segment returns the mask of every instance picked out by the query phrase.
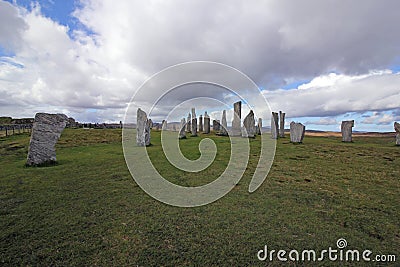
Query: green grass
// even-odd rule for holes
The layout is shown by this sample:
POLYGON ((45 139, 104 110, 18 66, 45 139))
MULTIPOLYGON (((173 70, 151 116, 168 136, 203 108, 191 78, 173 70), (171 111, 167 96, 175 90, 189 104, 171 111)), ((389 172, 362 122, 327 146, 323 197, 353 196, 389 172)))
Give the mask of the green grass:
MULTIPOLYGON (((400 147, 395 147, 393 138, 379 137, 354 138, 354 143, 342 143, 338 137, 306 137, 304 144, 294 145, 286 138, 278 140, 275 160, 267 178, 261 187, 251 194, 246 191, 258 161, 259 137, 251 141, 251 159, 242 181, 228 194, 212 204, 195 208, 181 208, 169 206, 153 199, 140 189, 131 177, 125 163, 122 151, 120 130, 100 130, 66 129, 57 145, 57 165, 49 167, 24 167, 30 135, 24 134, 0 138, 0 265, 8 266, 27 265, 66 265, 91 266, 95 265, 170 266, 282 266, 276 259, 272 263, 258 261, 256 253, 266 245, 271 249, 299 250, 336 248, 336 240, 342 237, 348 241, 348 249, 370 249, 376 254, 395 254, 400 262, 400 147)), ((209 135, 217 143, 218 153, 213 165, 200 173, 183 173, 167 162, 161 151, 159 132, 152 132, 152 146, 147 149, 154 164, 161 173, 174 183, 189 186, 205 184, 215 179, 224 169, 229 159, 230 144, 227 138, 209 135)), ((199 156, 197 145, 203 136, 181 140, 182 151, 188 158, 195 159, 199 156)), ((343 266, 345 262, 326 262, 319 263, 298 262, 296 266, 343 266)), ((384 266, 396 266, 392 263, 384 266)))

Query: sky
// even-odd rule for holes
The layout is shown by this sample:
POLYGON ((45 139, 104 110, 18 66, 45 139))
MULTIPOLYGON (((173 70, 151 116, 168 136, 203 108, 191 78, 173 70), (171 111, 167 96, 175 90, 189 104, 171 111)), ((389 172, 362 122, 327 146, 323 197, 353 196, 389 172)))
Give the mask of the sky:
MULTIPOLYGON (((400 121, 400 23, 400 1, 393 0, 338 1, 334 0, 274 1, 233 1, 229 0, 171 1, 51 0, 34 1, 20 0, 0 1, 0 116, 33 117, 36 112, 63 113, 82 122, 118 122, 123 119, 127 105, 140 86, 155 73, 173 65, 190 61, 212 61, 228 65, 241 71, 254 81, 272 109, 286 111, 286 124, 293 120, 304 123, 307 129, 339 131, 341 120, 355 120, 354 131, 393 131, 393 121, 400 121)), ((206 91, 217 99, 227 96, 225 91, 209 85, 183 87, 173 101, 165 101, 152 114, 154 121, 162 120, 179 98, 185 99, 195 92, 206 91)), ((220 119, 222 111, 216 102, 200 99, 196 103, 197 115, 207 110, 213 117, 220 119)), ((256 117, 262 117, 264 125, 268 125, 268 106, 256 106, 256 117)), ((232 118, 232 106, 227 107, 228 121, 232 118)), ((142 109, 148 112, 149 104, 144 101, 142 109)), ((188 110, 172 120, 187 116, 188 110)), ((155 87, 153 94, 161 92, 155 87)), ((243 115, 249 111, 244 107, 243 115)))

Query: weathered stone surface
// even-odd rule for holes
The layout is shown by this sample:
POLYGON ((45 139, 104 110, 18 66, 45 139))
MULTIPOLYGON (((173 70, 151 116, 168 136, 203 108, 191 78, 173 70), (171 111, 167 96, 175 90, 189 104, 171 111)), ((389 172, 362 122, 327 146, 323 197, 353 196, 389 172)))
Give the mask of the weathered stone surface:
POLYGON ((188 132, 191 132, 191 115, 189 111, 187 119, 186 131, 188 132))
POLYGON ((284 138, 285 136, 285 127, 284 129, 285 123, 285 113, 284 113, 281 111, 279 111, 280 124, 279 127, 279 137, 284 138))
POLYGON ((262 125, 262 118, 259 118, 258 121, 257 130, 257 134, 260 135, 261 135, 262 125))
POLYGON ((138 107, 137 114, 137 122, 136 126, 137 132, 136 142, 138 146, 146 146, 150 145, 150 123, 145 112, 139 108, 138 107))
POLYGON ((164 120, 162 122, 162 130, 165 131, 167 130, 168 124, 167 126, 167 122, 168 121, 164 120))
POLYGON ((304 138, 305 131, 305 127, 304 125, 300 123, 296 123, 292 121, 290 124, 290 141, 294 143, 302 143, 302 142, 304 138))
POLYGON ((220 121, 218 120, 213 120, 213 130, 214 132, 218 132, 220 129, 220 121))
POLYGON ((208 114, 206 113, 208 112, 205 112, 204 119, 204 133, 206 134, 210 133, 210 118, 208 114))
POLYGON ((394 128, 396 132, 396 145, 400 145, 400 123, 394 122, 394 128))
POLYGON ((352 142, 352 127, 354 127, 354 120, 350 120, 348 121, 342 121, 341 127, 342 139, 343 142, 352 142))
POLYGON ((271 138, 274 139, 278 139, 279 126, 278 125, 278 113, 274 112, 272 112, 271 121, 271 138))
POLYGON ((76 122, 74 118, 70 117, 67 122, 66 125, 67 128, 77 128, 79 124, 79 123, 76 122))
POLYGON ((149 119, 149 124, 151 130, 153 127, 153 123, 151 119, 149 119))
POLYGON ((223 110, 222 118, 221 122, 222 120, 222 126, 221 124, 219 135, 224 136, 228 136, 227 123, 226 114, 226 110, 223 110))
POLYGON ((192 108, 192 112, 191 129, 191 136, 197 136, 197 117, 195 112, 195 108, 192 108))
POLYGON ((203 117, 201 114, 199 117, 199 132, 203 132, 203 117))
POLYGON ((179 133, 179 139, 185 139, 186 137, 186 132, 185 130, 186 126, 186 122, 185 118, 182 118, 181 121, 179 133))
POLYGON ((237 101, 239 102, 234 103, 234 112, 233 116, 232 125, 231 135, 234 136, 241 136, 241 101, 237 101))
POLYGON ((244 128, 242 132, 242 137, 254 138, 255 136, 255 123, 254 114, 252 110, 251 109, 249 113, 245 118, 243 124, 243 128, 244 128))
POLYGON ((56 156, 55 145, 60 137, 63 130, 66 126, 68 119, 67 115, 61 114, 57 114, 37 113, 34 120, 26 164, 30 166, 34 165, 38 165, 56 162, 56 156))

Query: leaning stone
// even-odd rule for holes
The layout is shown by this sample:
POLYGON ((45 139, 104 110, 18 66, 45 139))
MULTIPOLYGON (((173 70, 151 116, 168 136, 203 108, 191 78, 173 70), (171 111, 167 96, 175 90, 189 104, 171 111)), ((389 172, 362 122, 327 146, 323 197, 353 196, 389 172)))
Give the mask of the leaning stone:
POLYGON ((354 127, 354 120, 349 120, 351 121, 342 121, 341 127, 342 139, 343 142, 352 142, 352 127, 354 127))
POLYGON ((208 112, 205 112, 204 119, 204 132, 205 134, 209 134, 210 132, 210 118, 208 114, 206 113, 208 112))
POLYGON ((274 112, 272 112, 271 123, 271 138, 274 139, 278 139, 279 126, 278 125, 278 113, 274 112))
POLYGON ((146 146, 150 145, 150 123, 147 117, 147 114, 139 108, 138 107, 137 116, 137 123, 136 127, 137 131, 137 135, 136 142, 138 146, 146 146))
POLYGON ((304 125, 300 123, 296 123, 292 121, 290 124, 290 141, 294 143, 302 143, 302 142, 304 138, 305 131, 305 127, 304 125))
POLYGON ((203 118, 201 114, 199 117, 199 132, 203 132, 203 118))
POLYGON ((234 111, 232 125, 231 135, 234 136, 241 136, 241 101, 237 101, 239 102, 234 103, 234 111))
POLYGON ((284 113, 281 111, 279 111, 280 124, 279 127, 279 137, 284 138, 285 136, 285 128, 284 130, 285 122, 285 113, 284 113))
POLYGON ((222 118, 221 122, 222 120, 222 125, 220 126, 220 130, 219 135, 224 136, 228 136, 227 124, 226 115, 226 110, 223 110, 222 118))
POLYGON ((252 110, 251 109, 249 113, 245 118, 243 124, 243 128, 244 128, 242 132, 242 137, 254 138, 255 136, 255 123, 254 114, 252 110))
POLYGON ((26 165, 30 166, 34 166, 38 165, 56 163, 56 156, 55 145, 60 137, 63 130, 66 126, 68 119, 67 115, 61 114, 57 114, 37 113, 34 120, 28 153, 26 165))
POLYGON ((186 139, 186 133, 185 129, 186 125, 186 121, 185 118, 182 118, 181 121, 179 135, 179 139, 186 139))
POLYGON ((396 132, 396 145, 400 145, 400 123, 394 122, 394 128, 396 132))

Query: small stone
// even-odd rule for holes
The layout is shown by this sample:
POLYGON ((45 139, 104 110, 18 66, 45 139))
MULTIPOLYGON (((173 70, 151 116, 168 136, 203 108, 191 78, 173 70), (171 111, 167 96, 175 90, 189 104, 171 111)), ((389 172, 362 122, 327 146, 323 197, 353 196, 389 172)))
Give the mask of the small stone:
POLYGON ((302 142, 304 138, 305 131, 305 127, 304 125, 300 123, 296 123, 292 121, 290 124, 290 139, 292 143, 302 143, 302 142))
POLYGON ((352 127, 354 127, 354 120, 350 120, 348 121, 342 121, 341 127, 342 139, 343 142, 352 142, 352 127))
POLYGON ((66 126, 68 120, 67 116, 63 114, 59 114, 37 113, 34 120, 28 153, 26 165, 33 166, 51 163, 56 163, 56 156, 55 145, 60 137, 63 130, 66 126))

